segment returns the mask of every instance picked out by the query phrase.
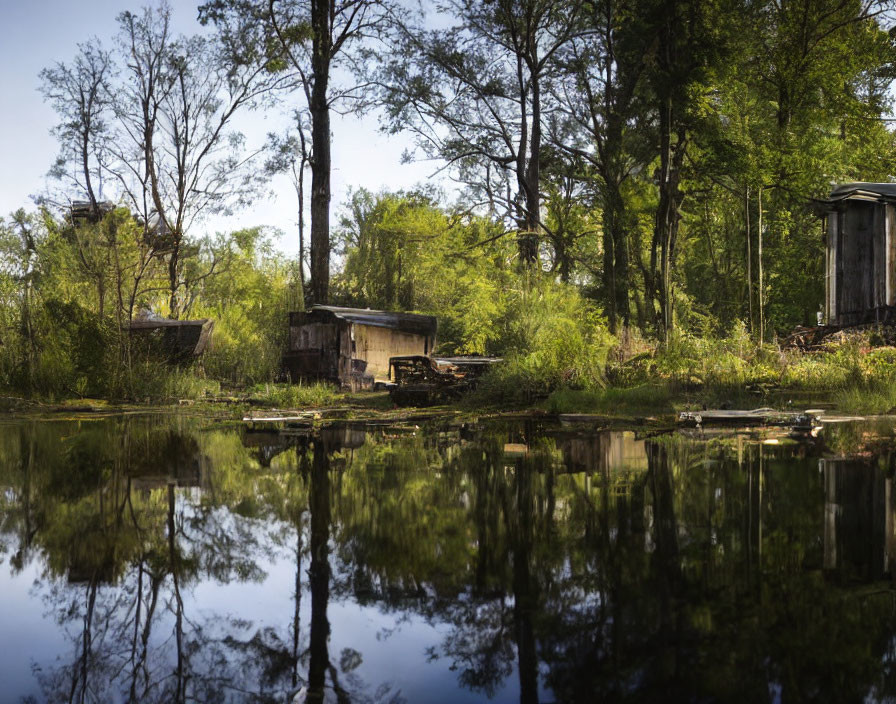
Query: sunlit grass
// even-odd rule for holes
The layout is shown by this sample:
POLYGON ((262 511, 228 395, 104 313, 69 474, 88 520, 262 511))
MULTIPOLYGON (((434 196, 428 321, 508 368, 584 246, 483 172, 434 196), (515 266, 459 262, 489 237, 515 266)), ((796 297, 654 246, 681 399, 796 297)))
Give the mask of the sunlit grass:
POLYGON ((273 383, 259 384, 249 389, 250 397, 271 406, 285 408, 317 407, 331 404, 345 396, 335 386, 321 382, 307 384, 303 383, 291 384, 273 383))

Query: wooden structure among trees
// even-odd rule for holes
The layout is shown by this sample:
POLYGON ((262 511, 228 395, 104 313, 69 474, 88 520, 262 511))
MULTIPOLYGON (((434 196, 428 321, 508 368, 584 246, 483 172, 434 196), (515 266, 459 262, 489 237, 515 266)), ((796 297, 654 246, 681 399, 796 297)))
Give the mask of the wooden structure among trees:
POLYGON ((825 320, 828 325, 843 326, 874 322, 891 322, 896 319, 896 183, 848 183, 834 188, 829 198, 820 202, 824 223, 826 246, 825 275, 825 320))
POLYGON ((389 361, 391 357, 406 355, 430 355, 436 345, 437 319, 431 316, 374 310, 315 305, 309 311, 289 313, 289 347, 284 359, 284 366, 292 381, 305 380, 325 380, 355 389, 363 387, 364 376, 371 382, 376 378, 387 379, 389 375, 389 361))
POLYGON ((133 339, 139 339, 144 342, 148 352, 155 353, 172 362, 187 362, 203 354, 209 344, 214 324, 211 319, 184 320, 174 320, 162 317, 147 311, 141 311, 132 321, 125 326, 133 339))

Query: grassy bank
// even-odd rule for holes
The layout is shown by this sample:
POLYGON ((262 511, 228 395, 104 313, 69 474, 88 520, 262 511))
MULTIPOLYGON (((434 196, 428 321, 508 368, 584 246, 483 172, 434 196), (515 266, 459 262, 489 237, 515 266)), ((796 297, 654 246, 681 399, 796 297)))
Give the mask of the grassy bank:
MULTIPOLYGON (((762 406, 805 408, 825 403, 844 413, 880 414, 896 412, 896 347, 882 345, 883 337, 876 330, 841 335, 823 347, 807 351, 753 343, 742 328, 722 338, 703 338, 682 334, 668 346, 629 342, 629 349, 612 348, 606 339, 560 334, 554 329, 524 354, 512 354, 483 379, 477 391, 459 402, 464 411, 535 409, 552 413, 592 413, 623 418, 668 416, 680 410, 704 408, 751 408, 762 406)), ((200 366, 180 368, 147 362, 135 365, 116 380, 117 393, 100 397, 110 402, 159 406, 203 403, 287 409, 357 406, 380 412, 393 408, 387 394, 347 394, 328 384, 298 384, 266 383, 240 386, 216 379, 200 366)), ((29 397, 38 403, 78 402, 90 396, 89 389, 75 387, 29 397)))
POLYGON ((815 350, 783 349, 776 345, 755 345, 740 331, 721 339, 711 339, 682 336, 671 345, 646 351, 622 362, 608 363, 605 388, 557 388, 541 403, 550 412, 631 413, 653 415, 668 413, 687 408, 716 407, 748 408, 763 405, 779 406, 791 404, 796 408, 825 403, 845 413, 881 414, 896 412, 896 347, 879 346, 879 336, 873 331, 842 335, 834 342, 815 350))

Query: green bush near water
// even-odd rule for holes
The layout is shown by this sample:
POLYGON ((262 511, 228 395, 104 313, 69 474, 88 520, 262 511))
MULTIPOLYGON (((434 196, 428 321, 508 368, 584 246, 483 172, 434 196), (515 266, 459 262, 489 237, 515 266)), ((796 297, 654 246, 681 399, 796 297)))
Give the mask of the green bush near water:
POLYGON ((504 348, 497 350, 506 360, 484 376, 472 402, 524 404, 546 396, 557 388, 599 389, 605 385, 604 371, 608 354, 615 340, 608 332, 598 310, 573 287, 556 283, 535 275, 521 278, 518 287, 509 293, 506 307, 498 323, 504 348))

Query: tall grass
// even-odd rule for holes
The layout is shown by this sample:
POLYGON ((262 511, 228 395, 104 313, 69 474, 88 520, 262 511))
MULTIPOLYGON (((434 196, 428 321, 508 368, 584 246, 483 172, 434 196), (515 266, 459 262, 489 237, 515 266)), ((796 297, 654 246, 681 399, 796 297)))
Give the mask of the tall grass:
POLYGON ((831 400, 838 409, 848 412, 884 413, 896 408, 896 347, 872 347, 874 331, 842 336, 837 342, 812 352, 785 349, 769 344, 760 346, 753 343, 742 324, 738 324, 723 338, 704 338, 681 334, 669 345, 608 368, 608 380, 613 387, 629 389, 666 387, 665 394, 683 400, 698 400, 708 405, 727 402, 740 406, 755 405, 789 392, 822 395, 831 400))
POLYGON ((115 395, 138 402, 159 403, 168 403, 183 400, 194 400, 211 397, 221 392, 219 382, 207 378, 194 367, 179 368, 157 361, 141 361, 122 371, 122 386, 115 395))
POLYGON ((251 396, 255 399, 273 407, 289 408, 317 407, 331 404, 344 396, 335 386, 321 382, 308 384, 281 384, 269 383, 257 385, 248 390, 251 396))
POLYGON ((653 416, 671 413, 673 409, 673 392, 668 384, 645 384, 628 388, 613 388, 589 390, 559 389, 550 394, 544 406, 549 413, 592 413, 610 416, 646 415, 653 416))

